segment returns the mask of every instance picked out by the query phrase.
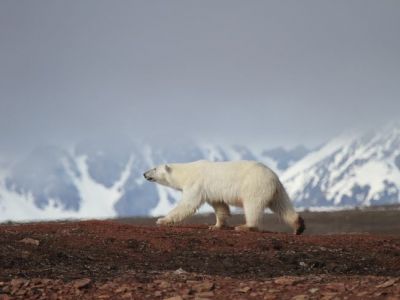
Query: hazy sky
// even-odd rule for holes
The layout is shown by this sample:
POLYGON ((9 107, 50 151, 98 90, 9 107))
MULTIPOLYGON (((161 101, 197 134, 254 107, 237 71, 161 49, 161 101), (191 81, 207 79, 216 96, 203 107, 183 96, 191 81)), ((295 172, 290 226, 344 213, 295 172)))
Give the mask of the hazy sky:
POLYGON ((94 135, 126 133, 134 137, 161 136, 174 142, 184 136, 225 142, 289 146, 297 144, 315 145, 350 127, 364 127, 400 117, 400 1, 320 1, 216 1, 54 1, 24 1, 2 0, 0 5, 0 152, 13 151, 41 143, 60 141, 72 141, 94 135))

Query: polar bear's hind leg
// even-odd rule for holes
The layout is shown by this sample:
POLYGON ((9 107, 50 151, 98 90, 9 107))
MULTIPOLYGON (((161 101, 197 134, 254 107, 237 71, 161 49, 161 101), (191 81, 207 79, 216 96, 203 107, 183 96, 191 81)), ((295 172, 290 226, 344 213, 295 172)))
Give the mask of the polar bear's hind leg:
POLYGON ((235 230, 242 231, 261 231, 262 229, 262 223, 264 212, 264 206, 262 205, 263 201, 257 201, 255 198, 254 201, 245 201, 243 204, 244 211, 246 222, 246 224, 235 227, 235 230))
POLYGON ((212 203, 210 204, 214 209, 216 217, 216 224, 212 226, 209 227, 209 229, 214 230, 229 228, 226 221, 230 216, 230 211, 229 207, 226 203, 220 202, 216 202, 218 203, 212 203))

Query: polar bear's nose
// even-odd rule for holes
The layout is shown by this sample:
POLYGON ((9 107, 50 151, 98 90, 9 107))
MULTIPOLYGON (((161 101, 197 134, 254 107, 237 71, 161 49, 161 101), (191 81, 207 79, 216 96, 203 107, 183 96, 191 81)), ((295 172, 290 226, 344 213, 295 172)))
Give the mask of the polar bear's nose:
POLYGON ((144 173, 143 176, 144 176, 146 180, 151 181, 155 181, 154 178, 153 178, 147 174, 148 172, 144 173))

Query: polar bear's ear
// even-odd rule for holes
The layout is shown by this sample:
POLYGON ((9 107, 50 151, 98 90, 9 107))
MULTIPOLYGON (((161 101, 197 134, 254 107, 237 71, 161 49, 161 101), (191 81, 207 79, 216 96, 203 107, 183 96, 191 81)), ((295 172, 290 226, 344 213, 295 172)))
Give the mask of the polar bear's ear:
POLYGON ((171 167, 170 166, 166 164, 165 167, 166 172, 169 173, 172 171, 171 167))

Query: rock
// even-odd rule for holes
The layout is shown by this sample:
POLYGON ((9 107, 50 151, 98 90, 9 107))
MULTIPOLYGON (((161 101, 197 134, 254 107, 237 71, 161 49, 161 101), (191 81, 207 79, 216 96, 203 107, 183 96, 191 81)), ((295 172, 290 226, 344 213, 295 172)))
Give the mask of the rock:
POLYGON ((308 290, 311 294, 315 294, 318 290, 319 292, 319 288, 312 288, 308 290))
POLYGON ((21 254, 22 258, 28 258, 30 256, 30 252, 28 251, 22 251, 21 254))
POLYGON ((387 292, 383 291, 379 291, 379 292, 374 293, 374 297, 376 297, 387 296, 387 292))
POLYGON ((299 265, 303 267, 307 267, 307 264, 305 262, 301 261, 300 263, 299 261, 299 265))
POLYGON ((270 294, 265 294, 263 299, 266 300, 273 300, 280 299, 276 296, 278 295, 270 294))
POLYGON ((164 300, 182 300, 184 299, 180 296, 179 295, 171 297, 167 298, 164 298, 164 300))
POLYGON ((101 290, 107 289, 108 290, 112 288, 112 285, 109 281, 108 283, 103 284, 97 288, 101 290))
POLYGON ((331 293, 327 292, 329 293, 324 293, 320 296, 323 296, 319 299, 324 300, 331 300, 335 298, 338 294, 336 293, 331 292, 333 293, 331 293))
POLYGON ((199 298, 197 297, 201 298, 214 297, 214 292, 210 291, 206 292, 203 292, 197 293, 196 292, 195 297, 199 298))
POLYGON ((91 279, 87 278, 83 278, 81 279, 76 280, 73 282, 73 286, 78 289, 79 289, 83 288, 88 287, 91 282, 91 279))
POLYGON ((295 279, 297 278, 285 277, 279 277, 274 280, 275 283, 281 285, 293 285, 299 282, 301 280, 295 279))
POLYGON ((124 294, 120 297, 123 299, 132 299, 132 294, 133 293, 129 292, 124 294))
POLYGON ((25 238, 19 241, 19 242, 27 244, 30 244, 35 246, 39 246, 39 242, 40 244, 39 240, 37 240, 30 238, 25 238))
POLYGON ((330 283, 325 286, 328 289, 339 292, 342 292, 346 290, 345 288, 345 284, 343 283, 330 283))
POLYGON ((179 292, 183 295, 190 295, 192 292, 192 290, 188 288, 184 288, 186 289, 183 289, 179 292))
POLYGON ((392 279, 388 280, 383 283, 376 286, 376 288, 384 288, 389 287, 395 284, 396 283, 396 279, 392 279))
POLYGON ((175 275, 180 275, 181 274, 188 273, 186 271, 181 268, 179 268, 173 272, 175 275))
POLYGON ((204 282, 193 286, 193 289, 198 292, 209 291, 211 291, 214 287, 215 286, 213 282, 207 281, 204 282))
POLYGON ((18 288, 23 285, 25 281, 24 279, 16 278, 14 280, 13 278, 10 282, 10 284, 13 288, 14 287, 18 288))
POLYGON ((164 289, 168 288, 170 287, 170 283, 169 283, 166 281, 163 280, 159 282, 159 288, 164 289))
POLYGON ((162 292, 160 291, 155 291, 154 294, 154 296, 158 297, 162 296, 162 292))
POLYGON ((124 285, 123 285, 119 287, 115 290, 115 293, 120 293, 128 291, 129 287, 130 286, 124 285))
MULTIPOLYGON (((10 283, 10 290, 11 294, 13 294, 17 293, 20 289, 30 283, 29 282, 29 281, 24 279, 18 278, 14 279, 12 279, 10 283)), ((7 291, 4 289, 3 287, 3 291, 7 291)))
POLYGON ((309 296, 308 296, 304 294, 300 294, 298 295, 297 295, 291 298, 291 300, 305 300, 309 299, 309 296))
POLYGON ((244 293, 248 293, 251 289, 251 287, 246 286, 244 287, 243 287, 237 290, 239 292, 244 293))
POLYGON ((21 296, 25 295, 28 291, 27 289, 20 289, 14 294, 17 296, 21 296))
POLYGON ((0 300, 7 300, 12 299, 6 294, 0 294, 0 300))
POLYGON ((251 297, 257 297, 258 295, 258 293, 254 292, 253 292, 248 295, 251 297))

